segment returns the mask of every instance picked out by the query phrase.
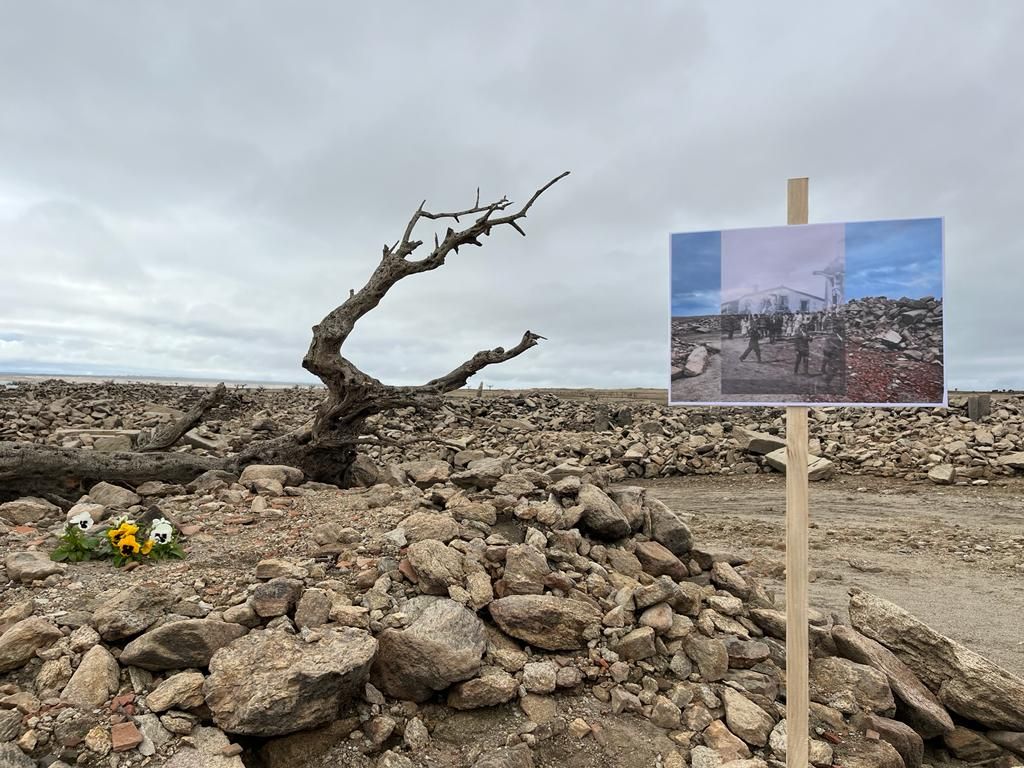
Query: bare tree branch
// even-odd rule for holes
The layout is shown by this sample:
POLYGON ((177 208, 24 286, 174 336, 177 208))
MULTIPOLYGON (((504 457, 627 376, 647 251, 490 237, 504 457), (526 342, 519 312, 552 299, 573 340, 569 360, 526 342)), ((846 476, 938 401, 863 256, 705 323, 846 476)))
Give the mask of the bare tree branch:
POLYGON ((223 382, 217 385, 214 389, 207 393, 181 418, 155 431, 147 443, 136 450, 140 452, 151 452, 164 450, 171 447, 177 443, 183 435, 200 423, 207 411, 219 404, 226 395, 226 388, 223 382))
POLYGON ((518 344, 509 350, 499 347, 494 349, 477 352, 473 357, 442 377, 432 380, 418 389, 435 391, 442 393, 449 392, 465 386, 469 378, 487 366, 507 361, 521 354, 534 346, 545 337, 527 330, 518 344))
POLYGON ((566 171, 539 188, 519 210, 507 215, 491 218, 497 212, 506 210, 511 204, 507 197, 485 205, 477 204, 462 211, 434 213, 424 209, 425 200, 413 214, 400 241, 384 251, 381 261, 364 286, 326 316, 313 330, 313 337, 302 366, 316 375, 340 380, 345 384, 363 384, 359 376, 366 376, 349 364, 345 366, 339 365, 340 349, 359 319, 377 306, 392 286, 403 278, 440 267, 448 254, 465 245, 482 246, 479 237, 490 235, 495 226, 509 225, 522 234, 526 234, 519 223, 542 193, 570 173, 566 171), (420 260, 407 260, 409 256, 422 245, 422 241, 412 239, 414 229, 421 218, 435 219, 454 218, 481 213, 473 223, 461 230, 448 229, 444 237, 427 256, 420 260))

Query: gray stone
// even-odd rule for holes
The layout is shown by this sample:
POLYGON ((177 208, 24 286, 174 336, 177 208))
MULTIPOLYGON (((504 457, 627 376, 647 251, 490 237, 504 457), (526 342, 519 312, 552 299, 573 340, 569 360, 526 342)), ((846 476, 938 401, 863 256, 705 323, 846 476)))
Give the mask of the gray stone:
POLYGON ((90 488, 89 495, 91 502, 103 505, 104 507, 125 510, 134 505, 141 504, 142 498, 133 491, 107 482, 100 482, 90 488))
POLYGON ((751 746, 762 747, 766 745, 770 734, 775 723, 772 717, 760 707, 741 694, 727 687, 723 687, 720 692, 725 709, 726 723, 730 731, 738 736, 751 746))
POLYGON ((491 616, 504 633, 537 647, 547 650, 571 650, 583 647, 586 643, 584 633, 588 627, 600 625, 602 615, 599 609, 584 601, 547 595, 515 595, 492 601, 488 607, 491 616))
POLYGON ((245 634, 247 630, 239 624, 205 619, 189 619, 164 624, 138 637, 125 647, 120 657, 121 664, 139 667, 152 671, 206 667, 215 652, 245 634))
POLYGON ((328 622, 333 601, 329 593, 321 589, 312 588, 305 590, 298 604, 295 614, 295 623, 298 628, 306 627, 315 628, 328 622))
POLYGON ((184 746, 176 751, 167 761, 164 768, 245 768, 240 756, 223 754, 230 743, 226 735, 216 728, 200 726, 190 733, 194 746, 184 746))
POLYGON ((117 641, 139 634, 153 624, 165 614, 167 608, 178 601, 178 594, 176 590, 163 585, 146 583, 125 589, 103 600, 100 607, 93 613, 91 622, 105 641, 117 641))
POLYGON ((833 657, 814 659, 810 663, 810 696, 811 700, 827 705, 847 714, 853 714, 862 709, 869 710, 882 715, 891 716, 895 713, 895 702, 886 676, 871 667, 842 658, 833 657))
POLYGON ((34 760, 24 753, 13 743, 0 743, 0 768, 37 768, 37 764, 34 760))
POLYGON ((696 664, 702 680, 706 682, 713 682, 723 679, 728 672, 729 664, 729 658, 727 648, 724 642, 716 638, 709 638, 697 632, 693 632, 684 639, 684 649, 687 656, 696 664))
POLYGON ((514 677, 503 671, 499 670, 483 676, 465 681, 457 684, 450 689, 447 699, 448 706, 456 709, 465 710, 495 706, 508 702, 517 695, 518 684, 514 677))
POLYGON ((149 693, 146 697, 146 706, 155 713, 161 713, 173 708, 187 710, 199 707, 204 704, 203 686, 205 678, 201 672, 185 671, 171 676, 159 684, 156 689, 149 693))
POLYGON ((845 657, 853 661, 870 666, 884 674, 895 696, 900 701, 901 717, 912 725, 925 738, 932 738, 953 730, 954 725, 952 719, 938 700, 900 659, 879 643, 844 625, 838 625, 832 628, 832 637, 839 652, 845 657))
POLYGON ((252 606, 257 615, 265 618, 269 618, 286 615, 294 609, 303 591, 303 582, 293 578, 277 577, 258 585, 252 594, 252 606))
POLYGON ((378 644, 367 632, 351 628, 333 629, 320 628, 320 640, 309 644, 296 636, 281 632, 255 631, 218 650, 210 661, 210 673, 204 684, 204 696, 215 723, 226 732, 265 737, 282 735, 319 726, 337 718, 341 706, 361 695, 378 644))
POLYGON ((47 647, 63 637, 61 631, 48 620, 37 617, 29 617, 15 623, 0 636, 0 673, 10 671, 21 667, 34 657, 36 651, 47 647))
POLYGON ((242 472, 238 481, 241 485, 248 487, 260 480, 273 480, 285 487, 300 485, 304 479, 304 474, 301 469, 282 465, 248 465, 242 472))
POLYGON ((35 523, 49 518, 59 516, 60 508, 42 498, 34 497, 23 497, 16 500, 0 504, 0 519, 14 525, 23 525, 35 523))
POLYGON ((26 583, 44 579, 51 575, 64 573, 65 566, 52 560, 46 553, 34 550, 10 552, 5 556, 5 565, 8 577, 14 581, 26 583))
POLYGON ((448 514, 424 512, 417 512, 402 520, 398 527, 403 531, 408 542, 413 543, 428 540, 435 540, 446 543, 458 537, 460 529, 459 524, 448 514))
POLYGON ((664 546, 673 554, 681 558, 687 556, 693 545, 693 534, 683 520, 661 501, 648 496, 644 500, 644 509, 650 518, 651 524, 649 534, 651 538, 664 546))
POLYGON ((386 629, 377 636, 380 647, 372 672, 374 685, 393 698, 422 701, 456 683, 472 677, 480 669, 482 656, 486 647, 484 626, 476 615, 455 601, 446 598, 418 597, 407 602, 402 610, 411 619, 405 630, 386 629))
POLYGON ((928 471, 928 478, 934 483, 944 485, 948 485, 954 483, 956 479, 956 470, 954 466, 949 464, 939 464, 928 471))
POLYGON ((578 503, 583 509, 580 523, 594 535, 606 539, 612 540, 626 537, 630 532, 630 525, 626 516, 614 501, 598 487, 589 483, 583 483, 578 494, 578 503))
POLYGON ((543 553, 532 546, 525 544, 510 546, 507 551, 503 579, 507 593, 512 594, 542 594, 544 590, 544 580, 551 570, 543 553))
POLYGON ((461 585, 464 577, 463 556, 456 550, 435 539, 420 540, 410 546, 407 552, 409 562, 419 579, 420 588, 427 594, 440 595, 447 595, 451 585, 461 585))
POLYGON ((85 653, 77 669, 61 693, 61 699, 83 710, 95 709, 103 705, 119 689, 119 668, 117 662, 106 648, 100 645, 95 645, 85 653))
POLYGON ((1024 730, 1024 680, 1014 675, 932 629, 896 605, 864 592, 852 596, 850 602, 850 616, 853 626, 862 633, 887 647, 929 688, 948 709, 994 730, 1024 730))
MULTIPOLYGON (((835 473, 835 465, 830 461, 822 457, 808 454, 808 480, 813 481, 829 479, 835 473)), ((766 461, 774 470, 786 473, 786 448, 781 448, 765 455, 766 461)))
POLYGON ((406 462, 399 465, 409 479, 420 488, 428 488, 433 485, 446 482, 450 478, 451 466, 447 461, 432 459, 406 462))

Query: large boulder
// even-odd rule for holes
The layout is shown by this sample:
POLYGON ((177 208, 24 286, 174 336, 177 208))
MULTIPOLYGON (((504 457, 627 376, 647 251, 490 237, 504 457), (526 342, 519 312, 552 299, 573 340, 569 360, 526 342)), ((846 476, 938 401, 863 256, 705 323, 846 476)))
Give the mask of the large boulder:
POLYGON ((885 675, 894 694, 900 702, 901 716, 906 720, 925 738, 932 738, 953 730, 954 724, 948 713, 939 701, 914 675, 910 668, 885 647, 848 626, 838 625, 832 628, 832 636, 837 649, 841 655, 853 661, 870 666, 885 675))
POLYGON ((245 634, 248 630, 239 624, 205 619, 190 619, 164 624, 139 636, 125 647, 120 657, 123 664, 153 671, 206 667, 215 652, 245 634))
POLYGON ((1024 731, 1024 680, 934 630, 895 604, 865 592, 851 595, 849 611, 851 622, 856 629, 890 649, 935 694, 941 703, 954 712, 994 730, 1024 731))
POLYGON ((619 539, 629 535, 631 529, 628 519, 616 503, 598 487, 589 483, 585 483, 581 486, 578 496, 578 504, 583 510, 580 523, 594 535, 609 540, 619 539))
POLYGON ((850 715, 865 710, 892 717, 895 712, 895 701, 885 675, 871 667, 838 657, 812 659, 810 663, 810 697, 812 701, 824 704, 850 715))
POLYGON ((584 601, 547 595, 514 595, 493 601, 488 606, 491 616, 503 632, 538 648, 549 650, 571 650, 581 648, 586 644, 585 633, 588 627, 600 625, 602 615, 599 609, 584 601))
POLYGON ((276 736, 313 728, 337 719, 340 708, 362 692, 378 643, 365 631, 347 627, 339 629, 321 629, 319 641, 308 643, 297 636, 281 632, 255 631, 218 650, 209 663, 210 673, 203 685, 205 700, 216 725, 230 733, 263 737, 276 736))
POLYGON ((64 636, 61 631, 48 620, 37 617, 29 617, 17 622, 0 636, 0 673, 16 669, 24 665, 35 656, 36 651, 47 647, 64 636))
POLYGON ((648 496, 644 502, 644 509, 650 520, 649 537, 661 544, 677 557, 685 557, 693 547, 693 535, 687 525, 669 507, 659 500, 648 496))
POLYGON ((484 625, 475 614, 453 600, 424 596, 411 599, 402 609, 411 620, 404 630, 386 629, 378 636, 379 650, 372 672, 373 683, 382 691, 395 698, 420 702, 456 683, 474 676, 481 667, 481 660, 486 647, 484 625))

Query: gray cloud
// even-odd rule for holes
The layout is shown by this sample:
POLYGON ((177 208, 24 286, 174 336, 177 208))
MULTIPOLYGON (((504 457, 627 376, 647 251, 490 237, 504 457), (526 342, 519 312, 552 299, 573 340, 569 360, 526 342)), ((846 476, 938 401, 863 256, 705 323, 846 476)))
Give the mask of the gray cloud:
POLYGON ((537 185, 566 168, 574 171, 530 212, 525 241, 511 230, 450 258, 445 268, 404 281, 357 328, 346 350, 370 374, 403 384, 429 380, 480 349, 513 344, 528 327, 551 340, 483 376, 497 386, 662 386, 667 348, 669 232, 773 225, 785 221, 785 178, 811 176, 811 222, 946 216, 948 378, 955 387, 1024 387, 1024 318, 1015 312, 1022 236, 1014 225, 1024 156, 1018 137, 1024 103, 1015 97, 1024 56, 1015 34, 1024 19, 1019 3, 921 2, 894 5, 655 3, 521 3, 499 9, 486 4, 334 3, 201 3, 11 4, 3 11, 0 40, 0 368, 142 372, 308 381, 300 366, 313 324, 366 278, 422 198, 437 209, 461 208, 475 194, 524 200, 537 185))

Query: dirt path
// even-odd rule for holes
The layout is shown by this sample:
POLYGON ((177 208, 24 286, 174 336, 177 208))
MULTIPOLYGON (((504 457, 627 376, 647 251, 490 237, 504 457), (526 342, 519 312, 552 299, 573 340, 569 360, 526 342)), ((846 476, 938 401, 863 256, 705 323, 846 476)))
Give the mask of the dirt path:
MULTIPOLYGON (((897 603, 938 630, 1019 675, 1024 676, 1024 488, 1024 481, 978 487, 940 487, 864 477, 843 477, 811 485, 811 605, 846 617, 849 587, 857 586, 897 603)), ((784 603, 784 537, 785 483, 780 476, 759 475, 740 477, 690 477, 640 482, 673 509, 692 516, 690 523, 700 547, 733 552, 752 558, 751 568, 763 574, 766 585, 775 590, 780 605, 784 603)))

